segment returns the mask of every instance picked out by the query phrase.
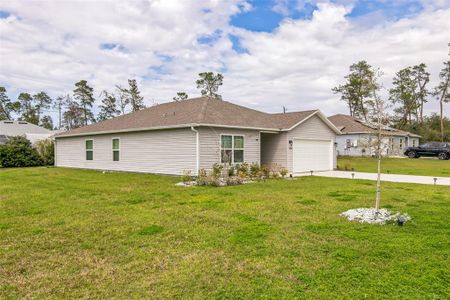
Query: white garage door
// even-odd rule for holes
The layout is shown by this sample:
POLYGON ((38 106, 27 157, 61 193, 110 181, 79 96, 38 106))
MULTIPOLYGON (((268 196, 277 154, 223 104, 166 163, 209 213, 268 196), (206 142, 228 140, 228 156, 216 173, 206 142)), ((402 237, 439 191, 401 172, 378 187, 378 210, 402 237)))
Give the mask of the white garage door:
POLYGON ((293 146, 293 172, 299 172, 318 171, 333 170, 333 144, 331 140, 312 140, 294 139, 293 146))

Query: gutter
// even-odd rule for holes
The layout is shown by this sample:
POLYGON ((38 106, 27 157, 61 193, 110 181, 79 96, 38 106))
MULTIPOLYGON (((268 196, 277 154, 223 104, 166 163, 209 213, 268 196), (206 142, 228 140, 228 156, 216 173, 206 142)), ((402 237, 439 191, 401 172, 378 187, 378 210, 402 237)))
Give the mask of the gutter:
POLYGON ((197 177, 200 167, 200 154, 199 135, 199 131, 192 126, 191 125, 191 130, 196 133, 196 169, 194 173, 197 177))

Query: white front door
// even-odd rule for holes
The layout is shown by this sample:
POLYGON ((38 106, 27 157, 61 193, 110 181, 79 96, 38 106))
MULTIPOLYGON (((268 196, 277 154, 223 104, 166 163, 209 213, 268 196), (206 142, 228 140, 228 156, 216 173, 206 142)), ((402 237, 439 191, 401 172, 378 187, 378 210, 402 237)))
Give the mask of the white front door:
POLYGON ((293 139, 293 172, 295 173, 299 172, 320 171, 333 170, 333 140, 324 140, 302 139, 293 139))

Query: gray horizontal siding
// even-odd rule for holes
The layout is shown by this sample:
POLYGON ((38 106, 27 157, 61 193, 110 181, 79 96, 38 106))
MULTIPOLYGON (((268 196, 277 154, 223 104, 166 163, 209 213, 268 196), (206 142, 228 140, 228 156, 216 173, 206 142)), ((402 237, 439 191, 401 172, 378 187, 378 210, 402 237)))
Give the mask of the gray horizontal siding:
POLYGON ((255 163, 260 163, 260 140, 259 131, 254 130, 234 129, 210 127, 199 127, 200 141, 200 168, 209 169, 216 163, 220 163, 220 134, 244 135, 244 161, 250 163, 257 162, 255 163))
POLYGON ((185 169, 194 172, 196 167, 196 140, 195 133, 187 129, 179 129, 126 133, 78 137, 58 138, 56 144, 56 166, 106 170, 139 172, 169 174, 180 175, 185 169), (85 160, 85 139, 94 139, 94 159, 90 161, 85 160), (120 161, 113 161, 112 156, 112 138, 120 138, 120 161))
POLYGON ((287 132, 275 134, 271 133, 261 133, 261 141, 262 145, 261 152, 261 164, 266 165, 277 165, 281 167, 287 167, 287 153, 288 147, 287 132))

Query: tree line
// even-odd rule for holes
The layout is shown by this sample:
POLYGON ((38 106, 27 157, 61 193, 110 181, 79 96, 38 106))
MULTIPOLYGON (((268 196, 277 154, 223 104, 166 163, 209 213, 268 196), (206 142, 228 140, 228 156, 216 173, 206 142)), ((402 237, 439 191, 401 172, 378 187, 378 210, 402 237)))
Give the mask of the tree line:
MULTIPOLYGON (((127 88, 116 84, 114 91, 103 90, 99 95, 101 102, 97 116, 94 115, 93 108, 96 100, 94 96, 94 89, 90 86, 86 80, 81 80, 75 83, 72 93, 59 96, 53 100, 46 92, 42 91, 32 95, 26 92, 21 92, 15 102, 9 98, 5 87, 0 87, 0 120, 15 120, 24 121, 41 126, 48 129, 60 129, 64 128, 68 130, 84 126, 99 121, 107 120, 126 113, 130 111, 134 112, 145 108, 144 101, 135 79, 129 79, 127 88), (57 124, 54 124, 52 117, 48 114, 44 114, 51 109, 56 110, 58 119, 57 124)), ((197 87, 203 96, 207 96, 221 100, 221 96, 217 93, 219 88, 223 82, 223 75, 219 73, 207 72, 202 72, 196 81, 197 87)), ((188 94, 184 92, 178 92, 172 100, 177 101, 187 100, 188 94)))
MULTIPOLYGON (((426 64, 422 63, 399 70, 395 75, 392 82, 392 87, 388 91, 388 106, 392 107, 394 115, 390 119, 390 123, 395 127, 399 129, 405 130, 420 131, 423 135, 423 128, 430 124, 435 124, 436 117, 432 115, 428 117, 424 116, 424 105, 433 97, 439 101, 439 117, 440 137, 441 141, 448 139, 445 132, 445 128, 444 124, 449 121, 444 117, 444 104, 450 103, 450 61, 445 61, 442 70, 438 73, 439 83, 434 87, 429 87, 430 77, 426 64)), ((345 101, 348 107, 350 115, 367 122, 374 121, 370 119, 370 111, 375 106, 373 92, 378 92, 383 88, 377 79, 383 74, 380 70, 373 67, 365 61, 359 61, 349 67, 349 74, 345 76, 346 82, 332 89, 333 92, 341 95, 341 100, 345 101)))

